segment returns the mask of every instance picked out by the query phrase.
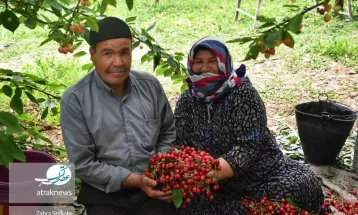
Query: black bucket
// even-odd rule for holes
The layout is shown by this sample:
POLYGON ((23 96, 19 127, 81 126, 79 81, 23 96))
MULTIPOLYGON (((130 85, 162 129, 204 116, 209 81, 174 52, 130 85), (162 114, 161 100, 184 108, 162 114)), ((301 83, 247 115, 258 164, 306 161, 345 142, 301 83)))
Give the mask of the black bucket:
POLYGON ((299 104, 295 108, 295 112, 298 131, 301 142, 305 160, 307 162, 316 165, 331 165, 336 159, 347 139, 357 118, 357 114, 353 110, 346 106, 338 103, 319 100, 318 102, 311 102, 299 104))

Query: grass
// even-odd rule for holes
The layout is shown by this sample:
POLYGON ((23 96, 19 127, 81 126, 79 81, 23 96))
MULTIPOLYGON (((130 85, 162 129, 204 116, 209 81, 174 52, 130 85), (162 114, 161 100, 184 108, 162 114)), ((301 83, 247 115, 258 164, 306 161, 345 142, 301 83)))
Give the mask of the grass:
MULTIPOLYGON (((286 111, 292 112, 292 105, 304 100, 315 99, 319 93, 328 93, 330 97, 343 102, 347 100, 342 94, 341 88, 332 90, 331 82, 336 80, 325 72, 338 64, 344 68, 343 73, 344 78, 337 84, 351 86, 343 92, 351 93, 357 90, 355 79, 356 75, 347 76, 349 72, 358 71, 358 1, 353 1, 353 11, 355 22, 349 24, 344 16, 335 17, 331 22, 325 23, 322 16, 316 13, 307 13, 303 22, 302 34, 295 36, 295 48, 291 49, 283 46, 277 49, 275 57, 265 61, 262 55, 255 61, 244 62, 247 66, 249 75, 262 96, 265 102, 276 102, 288 104, 290 108, 286 111), (328 85, 321 84, 324 81, 329 81, 328 85)), ((234 20, 236 0, 164 0, 156 5, 150 0, 136 0, 132 11, 128 11, 125 1, 118 1, 117 8, 110 7, 107 14, 123 18, 134 16, 138 17, 134 28, 146 28, 156 21, 156 27, 150 32, 158 42, 171 53, 181 52, 186 55, 192 44, 202 37, 207 36, 212 36, 224 41, 248 35, 254 35, 256 31, 252 28, 253 20, 243 15, 239 15, 239 19, 236 23, 234 20)), ((21 26, 14 34, 0 27, 0 46, 11 45, 0 53, 0 68, 5 68, 32 73, 45 78, 52 82, 58 82, 69 86, 73 84, 88 72, 81 69, 81 65, 91 62, 88 55, 78 58, 74 58, 70 55, 63 56, 57 52, 58 44, 52 42, 40 47, 39 45, 47 36, 47 29, 37 27, 34 31, 21 26)), ((261 15, 267 17, 275 17, 279 21, 288 16, 292 16, 297 13, 284 6, 290 2, 279 0, 268 0, 263 3, 261 10, 261 15)), ((142 50, 138 48, 133 52, 133 69, 152 72, 152 67, 150 63, 140 64, 140 58, 147 50, 145 46, 142 50)), ((227 44, 237 66, 248 50, 247 45, 240 45, 236 43, 227 44)), ((158 77, 163 84, 168 97, 179 93, 180 85, 173 85, 169 78, 158 77)), ((255 14, 256 1, 252 0, 242 1, 241 8, 252 14, 255 14)), ((301 7, 314 4, 311 0, 301 0, 294 4, 301 7)), ((8 107, 7 97, 0 97, 0 109, 8 107)), ((80 48, 86 51, 89 48, 85 45, 80 48)), ((186 64, 185 58, 181 63, 186 64)))

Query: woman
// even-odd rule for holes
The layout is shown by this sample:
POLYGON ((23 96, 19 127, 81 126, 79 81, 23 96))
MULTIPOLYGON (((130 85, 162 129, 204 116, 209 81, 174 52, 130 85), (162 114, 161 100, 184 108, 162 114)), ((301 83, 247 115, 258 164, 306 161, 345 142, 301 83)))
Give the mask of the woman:
POLYGON ((177 137, 178 146, 185 145, 209 152, 212 156, 220 158, 221 170, 217 173, 220 181, 220 190, 213 201, 208 200, 204 195, 195 197, 187 207, 178 209, 179 214, 247 214, 240 201, 245 194, 254 199, 260 199, 265 196, 270 200, 279 201, 283 198, 290 198, 299 207, 308 211, 319 212, 324 199, 322 190, 313 173, 303 165, 284 156, 277 144, 274 137, 268 129, 264 103, 248 79, 244 75, 246 66, 242 65, 237 71, 233 71, 232 59, 226 46, 219 41, 211 38, 200 39, 191 49, 188 58, 188 80, 189 90, 183 93, 179 99, 175 110, 177 137))

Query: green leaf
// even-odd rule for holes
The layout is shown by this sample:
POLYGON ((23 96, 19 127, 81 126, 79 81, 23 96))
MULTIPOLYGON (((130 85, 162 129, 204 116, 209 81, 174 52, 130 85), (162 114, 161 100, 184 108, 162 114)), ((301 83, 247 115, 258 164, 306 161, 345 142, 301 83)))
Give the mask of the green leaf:
POLYGON ((15 93, 10 102, 10 107, 15 111, 20 114, 23 113, 23 104, 21 98, 22 90, 20 88, 16 88, 15 93))
POLYGON ((255 43, 255 44, 250 47, 249 51, 246 55, 244 60, 243 61, 249 60, 252 59, 256 59, 259 53, 260 48, 260 44, 255 43))
POLYGON ((22 92, 21 88, 17 87, 15 90, 15 95, 18 95, 20 98, 22 96, 22 92))
POLYGON ((178 208, 181 206, 181 205, 183 201, 183 197, 182 193, 180 189, 174 189, 173 192, 173 202, 177 209, 178 208))
POLYGON ((170 66, 175 70, 177 70, 178 66, 177 68, 177 63, 176 62, 173 58, 169 57, 167 61, 169 65, 170 66))
POLYGON ((291 144, 295 144, 297 142, 298 138, 297 136, 294 136, 289 139, 290 143, 291 144))
POLYGON ((131 22, 136 20, 136 18, 134 15, 133 17, 129 17, 124 20, 127 22, 131 22))
MULTIPOLYGON (((45 145, 36 143, 32 144, 32 147, 36 149, 41 149, 45 147, 45 145)), ((37 136, 36 139, 38 139, 37 136)))
POLYGON ((40 46, 41 46, 53 40, 50 38, 47 39, 41 42, 40 46))
POLYGON ((175 85, 177 84, 182 83, 183 83, 183 80, 178 79, 176 80, 175 80, 171 83, 175 85))
POLYGON ((126 0, 126 3, 129 10, 132 10, 133 6, 133 1, 135 0, 126 0))
POLYGON ((276 18, 273 18, 262 15, 260 15, 257 19, 259 20, 257 21, 264 22, 276 22, 276 18))
POLYGON ((154 28, 156 24, 156 22, 152 23, 146 30, 147 32, 154 28))
POLYGON ((0 67, 0 74, 2 74, 6 76, 10 76, 14 74, 15 73, 11 70, 5 69, 1 69, 0 67))
POLYGON ((18 144, 11 144, 11 151, 13 158, 15 158, 17 160, 24 162, 26 161, 26 158, 23 152, 19 147, 19 146, 16 145, 18 144))
POLYGON ((183 60, 183 56, 179 55, 177 55, 176 54, 175 59, 179 61, 183 60))
POLYGON ((93 63, 89 63, 87 64, 86 64, 82 66, 82 70, 90 71, 94 66, 93 63))
POLYGON ((86 21, 87 27, 88 25, 91 29, 92 30, 98 32, 99 28, 98 24, 96 20, 90 17, 86 17, 86 19, 87 23, 86 21))
POLYGON ((13 32, 18 28, 20 23, 18 17, 11 11, 7 9, 5 11, 1 12, 0 17, 1 21, 2 19, 2 24, 4 27, 5 28, 13 32))
POLYGON ((53 144, 51 140, 45 137, 41 134, 40 133, 37 137, 46 142, 50 144, 51 146, 53 144))
MULTIPOLYGON (((46 22, 50 23, 51 21, 48 17, 43 14, 39 14, 42 15, 40 16, 44 18, 46 22)), ((41 27, 43 27, 42 25, 41 27)))
POLYGON ((79 51, 81 52, 76 52, 78 53, 74 54, 74 57, 81 57, 86 55, 87 53, 84 51, 79 51))
MULTIPOLYGON (((0 166, 4 166, 5 168, 9 168, 10 163, 14 162, 13 161, 12 155, 11 157, 10 154, 5 151, 0 151, 0 166)), ((11 142, 10 144, 12 144, 11 142)))
POLYGON ((289 205, 294 206, 295 206, 294 201, 293 203, 292 199, 287 197, 286 200, 289 205))
POLYGON ((103 1, 100 7, 100 15, 103 15, 105 12, 107 8, 108 4, 104 1, 103 1))
POLYGON ((7 127, 7 129, 10 129, 16 132, 21 132, 21 128, 20 128, 18 120, 13 114, 6 112, 1 111, 0 114, 0 124, 7 127))
POLYGON ((181 80, 182 78, 183 77, 179 74, 174 74, 171 76, 171 80, 181 80))
POLYGON ((56 1, 51 1, 50 4, 52 12, 56 15, 56 16, 61 18, 62 16, 62 8, 61 4, 60 4, 56 1))
POLYGON ((53 31, 49 36, 49 38, 50 38, 56 41, 57 42, 61 42, 61 41, 64 36, 64 34, 59 30, 57 29, 53 31))
POLYGON ((155 52, 159 53, 162 52, 162 48, 159 46, 155 44, 153 44, 152 48, 155 52))
POLYGON ((167 68, 164 72, 164 77, 170 77, 172 74, 173 73, 171 69, 167 68))
POLYGON ((41 116, 41 118, 42 120, 46 118, 48 114, 48 111, 49 107, 46 107, 43 112, 41 116))
POLYGON ((2 88, 2 92, 7 96, 11 98, 13 90, 12 89, 12 88, 7 85, 4 85, 2 88))
POLYGON ((105 3, 114 7, 116 7, 116 2, 117 4, 116 0, 104 0, 105 3))
POLYGON ((290 9, 290 11, 295 12, 300 10, 300 7, 296 5, 285 5, 282 7, 286 7, 290 9))
POLYGON ((38 100, 37 98, 37 103, 41 103, 47 100, 43 98, 39 98, 38 100))
POLYGON ((18 135, 15 136, 17 137, 13 138, 17 141, 24 142, 26 142, 26 138, 27 139, 32 136, 26 133, 22 133, 18 135))
POLYGON ((302 23, 303 16, 301 14, 297 14, 299 15, 294 16, 290 21, 288 24, 287 29, 295 33, 299 32, 299 27, 302 23))
POLYGON ((273 48, 271 47, 275 46, 276 41, 280 40, 282 37, 282 33, 281 31, 277 31, 275 32, 269 33, 265 39, 264 40, 264 46, 266 49, 273 48))
POLYGON ((46 81, 42 78, 38 77, 38 76, 27 73, 22 73, 20 74, 24 77, 26 77, 31 80, 35 82, 36 81, 46 81))
POLYGON ((51 107, 51 111, 53 115, 57 115, 58 113, 57 107, 53 107, 52 109, 51 107))
POLYGON ((300 160, 301 156, 300 156, 296 154, 292 154, 288 155, 288 157, 294 160, 300 160))
POLYGON ((74 1, 69 0, 60 0, 60 2, 64 3, 65 5, 69 5, 74 1))
POLYGON ((238 43, 243 44, 253 40, 255 39, 251 37, 240 37, 242 38, 238 38, 231 40, 227 41, 227 43, 238 43))
POLYGON ((81 184, 81 180, 79 178, 75 178, 75 183, 76 185, 80 185, 81 184))
POLYGON ((37 25, 37 21, 36 21, 32 19, 29 18, 24 21, 24 25, 30 29, 35 29, 37 25))
MULTIPOLYGON (((19 22, 20 24, 24 23, 25 19, 25 17, 24 16, 20 16, 19 18, 18 16, 19 22)), ((13 10, 13 12, 18 12, 15 10, 13 10)))
POLYGON ((158 66, 160 64, 161 58, 161 53, 158 53, 158 54, 154 56, 153 65, 153 71, 155 71, 155 70, 158 66))
POLYGON ((53 14, 54 14, 58 17, 62 17, 62 15, 61 10, 58 9, 52 6, 51 7, 53 14))
POLYGON ((36 83, 42 85, 47 85, 47 82, 44 80, 35 80, 37 81, 33 81, 36 83))
POLYGON ((83 37, 86 41, 89 45, 89 30, 86 28, 85 27, 83 37))
POLYGON ((135 41, 137 42, 132 43, 132 48, 133 50, 139 46, 140 45, 140 41, 135 41))
POLYGON ((267 22, 262 25, 257 28, 261 29, 269 27, 273 26, 276 24, 273 22, 267 22))
POLYGON ((151 53, 148 53, 144 55, 141 57, 141 62, 142 64, 147 61, 149 61, 152 57, 153 56, 149 54, 151 53))
POLYGON ((7 168, 9 168, 10 163, 12 163, 14 159, 14 158, 23 162, 24 162, 26 158, 25 158, 24 154, 20 148, 18 147, 14 141, 13 136, 9 135, 3 135, 3 132, 0 132, 0 139, 2 144, 0 144, 0 166, 4 166, 7 168))
POLYGON ((165 66, 166 67, 161 67, 157 68, 156 72, 156 76, 160 76, 164 74, 165 70, 166 70, 169 68, 165 66))
POLYGON ((25 93, 30 100, 31 101, 37 104, 38 104, 38 102, 36 98, 30 93, 26 91, 25 92, 25 93))
POLYGON ((183 83, 180 89, 181 93, 183 93, 186 89, 187 91, 188 87, 186 83, 183 83))

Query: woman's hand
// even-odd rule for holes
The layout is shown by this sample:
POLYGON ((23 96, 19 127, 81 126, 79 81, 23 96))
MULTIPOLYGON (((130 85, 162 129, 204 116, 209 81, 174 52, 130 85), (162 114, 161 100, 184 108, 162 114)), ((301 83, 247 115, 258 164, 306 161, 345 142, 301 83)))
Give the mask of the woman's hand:
POLYGON ((220 166, 221 166, 221 170, 218 171, 212 170, 209 172, 208 172, 206 176, 210 178, 216 178, 217 180, 218 181, 223 180, 229 178, 231 178, 233 176, 233 172, 231 167, 228 163, 227 161, 222 158, 219 158, 220 166))

